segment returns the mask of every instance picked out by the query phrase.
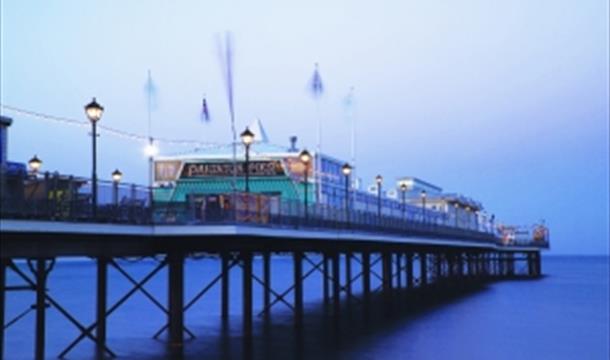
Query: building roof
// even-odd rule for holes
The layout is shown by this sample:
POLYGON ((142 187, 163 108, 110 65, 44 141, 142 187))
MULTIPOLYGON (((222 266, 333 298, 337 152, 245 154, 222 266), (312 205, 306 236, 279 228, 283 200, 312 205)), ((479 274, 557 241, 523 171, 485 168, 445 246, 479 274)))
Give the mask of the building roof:
MULTIPOLYGON (((206 148, 199 148, 186 152, 170 155, 156 156, 154 160, 180 160, 203 159, 232 159, 233 153, 233 148, 231 144, 225 144, 206 148)), ((277 157, 281 155, 291 156, 295 156, 295 152, 289 152, 288 147, 262 142, 254 142, 250 148, 250 157, 265 157, 263 156, 277 157)), ((239 143, 236 146, 236 157, 238 160, 244 158, 245 154, 245 149, 243 144, 239 143)))
POLYGON ((12 123, 12 118, 0 115, 0 125, 3 126, 10 126, 12 123))
POLYGON ((260 119, 256 118, 250 125, 249 127, 250 131, 254 134, 254 142, 257 143, 257 142, 262 143, 268 143, 269 139, 260 119))
POLYGON ((456 203, 464 207, 468 207, 475 211, 483 210, 483 205, 479 202, 473 199, 460 194, 452 193, 444 193, 444 194, 429 196, 427 201, 435 201, 433 200, 445 201, 452 204, 456 203))

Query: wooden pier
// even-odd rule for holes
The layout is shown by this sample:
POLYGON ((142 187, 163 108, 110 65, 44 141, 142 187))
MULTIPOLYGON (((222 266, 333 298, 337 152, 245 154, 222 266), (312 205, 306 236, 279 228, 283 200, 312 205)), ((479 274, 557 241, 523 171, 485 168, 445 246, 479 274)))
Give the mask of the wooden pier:
MULTIPOLYGON (((240 267, 244 349, 251 349, 253 320, 256 314, 266 315, 278 303, 286 304, 293 311, 295 328, 302 326, 304 314, 304 282, 314 271, 322 274, 322 301, 329 305, 335 318, 343 312, 341 297, 351 304, 357 301, 365 316, 371 311, 373 293, 380 291, 385 312, 391 316, 394 294, 399 290, 408 293, 513 278, 538 278, 542 273, 540 247, 535 245, 507 246, 500 244, 492 234, 463 233, 453 236, 432 227, 395 233, 309 226, 276 227, 257 224, 185 225, 133 225, 127 224, 21 219, 1 219, 0 306, 0 324, 6 324, 5 305, 7 295, 12 290, 6 283, 6 271, 14 271, 36 295, 35 348, 32 355, 37 359, 45 358, 46 328, 47 305, 57 310, 80 331, 80 335, 57 356, 66 357, 81 342, 87 340, 95 343, 100 356, 117 357, 108 341, 107 318, 136 292, 141 292, 167 315, 167 325, 155 332, 157 338, 167 330, 169 346, 180 352, 186 337, 195 337, 185 326, 186 311, 213 286, 221 286, 221 317, 229 317, 229 273, 240 267), (46 285, 47 276, 52 273, 55 262, 73 256, 86 256, 96 261, 96 302, 90 305, 97 315, 94 323, 86 324, 75 317, 57 301, 46 285), (185 259, 203 254, 221 258, 218 276, 192 299, 185 299, 185 259), (282 292, 271 287, 272 259, 277 254, 292 256, 293 285, 282 292), (159 264, 142 279, 137 280, 120 267, 116 260, 125 257, 156 257, 159 264), (108 303, 108 267, 116 268, 133 285, 132 289, 112 305, 108 303), (167 268, 167 302, 158 301, 143 286, 163 268, 167 268), (263 306, 259 310, 253 307, 253 287, 256 283, 263 287, 263 306), (262 260, 263 275, 253 273, 253 259, 262 260), (29 273, 14 264, 17 259, 27 259, 29 273), (371 276, 379 277, 382 285, 380 289, 371 288, 371 276), (361 293, 354 293, 352 285, 357 281, 361 283, 361 293), (352 265, 357 263, 359 272, 354 274, 352 265)), ((5 354, 3 325, 0 329, 0 354, 5 354)))

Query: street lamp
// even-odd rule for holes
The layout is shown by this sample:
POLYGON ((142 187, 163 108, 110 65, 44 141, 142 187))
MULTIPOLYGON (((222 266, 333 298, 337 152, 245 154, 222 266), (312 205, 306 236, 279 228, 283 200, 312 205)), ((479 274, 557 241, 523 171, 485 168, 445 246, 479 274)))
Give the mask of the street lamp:
POLYGON ((380 224, 381 218, 381 195, 383 178, 381 175, 377 175, 375 179, 377 185, 378 205, 378 221, 380 224))
POLYGON ((469 230, 471 227, 471 216, 470 211, 471 213, 471 209, 468 205, 466 208, 467 216, 467 226, 466 226, 469 230))
POLYGON ((459 227, 458 222, 458 213, 459 205, 456 201, 456 203, 454 203, 455 215, 455 227, 457 228, 459 227))
POLYGON ((117 205, 118 207, 118 186, 122 178, 123 173, 118 170, 119 169, 114 169, 116 170, 112 172, 113 188, 113 202, 116 208, 117 205))
POLYGON ((28 162, 28 165, 30 169, 33 174, 36 174, 41 167, 42 165, 42 161, 36 156, 38 155, 34 155, 28 162))
POLYGON ((247 195, 249 192, 249 155, 250 145, 253 143, 255 135, 250 131, 248 127, 240 134, 242 142, 245 147, 245 191, 247 195))
POLYGON ((112 179, 114 183, 119 183, 121 181, 122 177, 123 174, 117 168, 112 174, 112 179))
POLYGON ((349 218, 349 188, 350 176, 352 171, 352 167, 348 164, 350 163, 345 163, 342 167, 342 172, 345 177, 345 204, 346 222, 349 226, 350 219, 349 218))
POLYGON ((403 221, 405 220, 406 208, 406 198, 407 184, 403 182, 403 183, 400 184, 400 188, 402 197, 402 215, 403 221))
POLYGON ((310 153, 305 149, 298 155, 300 160, 304 165, 304 212, 305 220, 307 223, 308 217, 308 171, 310 162, 312 158, 310 153))
POLYGON ((426 223, 426 200, 427 194, 426 190, 422 190, 420 194, 421 199, 422 203, 422 222, 426 223))
POLYGON ((96 154, 97 150, 96 148, 97 132, 96 124, 101 119, 104 109, 101 105, 97 103, 95 97, 94 97, 91 102, 84 107, 86 115, 91 123, 92 125, 92 215, 94 219, 97 214, 97 158, 96 154))

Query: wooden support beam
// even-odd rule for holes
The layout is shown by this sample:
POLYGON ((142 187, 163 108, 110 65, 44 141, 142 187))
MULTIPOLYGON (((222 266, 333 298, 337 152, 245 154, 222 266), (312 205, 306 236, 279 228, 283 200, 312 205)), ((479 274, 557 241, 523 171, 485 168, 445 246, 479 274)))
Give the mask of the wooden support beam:
POLYGON ((328 305, 329 299, 329 268, 328 263, 330 259, 327 253, 323 253, 323 258, 322 271, 323 277, 322 281, 323 291, 323 300, 325 307, 328 305))
POLYGON ((411 253, 406 253, 405 255, 406 259, 405 272, 406 272, 405 277, 406 275, 406 288, 410 290, 414 288, 413 264, 413 254, 411 253))
POLYGON ((420 287, 426 287, 428 284, 427 263, 427 255, 424 251, 419 253, 420 273, 420 287))
POLYGON ((435 254, 434 258, 435 262, 435 281, 438 285, 442 280, 443 276, 443 272, 442 267, 443 257, 441 253, 440 252, 435 254))
POLYGON ((294 287, 294 320, 295 326, 299 327, 302 326, 303 316, 303 276, 302 271, 303 253, 297 250, 293 252, 294 287))
POLYGON ((45 351, 46 335, 45 331, 46 327, 46 285, 47 277, 53 266, 54 260, 47 263, 48 259, 43 258, 39 258, 34 260, 28 260, 28 266, 35 276, 36 300, 35 304, 36 314, 36 319, 35 324, 36 328, 35 333, 35 359, 40 360, 45 359, 45 351))
MULTIPOLYGON (((270 307, 271 299, 271 254, 268 250, 263 253, 263 281, 264 285, 263 294, 263 300, 264 308, 267 309, 270 307)), ((269 314, 268 310, 265 315, 269 314)))
POLYGON ((352 277, 351 264, 351 259, 352 255, 351 252, 346 252, 345 255, 345 289, 347 296, 347 301, 348 305, 350 304, 352 296, 352 288, 351 281, 352 277))
POLYGON ((370 305, 370 292, 371 288, 370 281, 370 252, 364 250, 361 255, 362 257, 362 276, 363 298, 364 302, 363 309, 366 315, 368 314, 370 305))
POLYGON ((333 309, 334 315, 337 319, 340 314, 340 270, 339 253, 332 253, 332 266, 333 288, 333 309))
POLYGON ((230 269, 229 265, 230 257, 228 253, 224 252, 221 255, 221 318, 227 319, 229 315, 229 287, 230 269))
POLYGON ((382 284, 384 304, 384 309, 387 315, 391 314, 392 302, 392 253, 386 250, 382 254, 382 284))
POLYGON ((169 341, 170 346, 175 348, 183 346, 184 312, 184 254, 176 252, 168 254, 168 278, 169 282, 168 291, 169 341))
POLYGON ((106 327, 107 323, 106 321, 107 297, 108 258, 101 256, 97 258, 97 285, 96 317, 97 324, 96 331, 96 350, 99 358, 104 356, 106 345, 107 332, 106 327))
POLYGON ((0 359, 4 359, 4 351, 5 315, 6 291, 7 286, 6 279, 6 270, 8 266, 8 260, 0 257, 0 359))
POLYGON ((402 287, 402 253, 398 252, 395 254, 396 280, 396 287, 397 291, 400 291, 402 287))
POLYGON ((243 319, 243 334, 245 353, 249 353, 249 350, 251 350, 252 340, 253 307, 252 288, 252 253, 249 251, 242 251, 240 255, 242 260, 242 303, 243 309, 242 313, 243 319))

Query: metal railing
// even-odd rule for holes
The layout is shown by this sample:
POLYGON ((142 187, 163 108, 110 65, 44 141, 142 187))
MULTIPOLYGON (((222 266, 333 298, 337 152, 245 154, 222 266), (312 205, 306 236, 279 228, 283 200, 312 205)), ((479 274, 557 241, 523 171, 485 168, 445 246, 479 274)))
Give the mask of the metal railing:
POLYGON ((378 234, 411 235, 440 238, 463 239, 507 245, 528 245, 548 247, 548 237, 538 241, 506 243, 494 229, 461 227, 449 216, 430 212, 431 217, 420 211, 383 211, 379 217, 377 210, 339 208, 323 204, 309 204, 306 211, 303 201, 283 199, 279 197, 253 193, 248 194, 239 192, 224 194, 204 195, 201 200, 181 202, 171 201, 151 201, 153 197, 150 187, 98 180, 98 200, 96 217, 93 213, 91 181, 85 178, 46 173, 37 175, 21 174, 14 176, 3 176, 0 206, 1 218, 81 222, 97 222, 125 224, 186 225, 237 224, 272 227, 316 229, 330 231, 358 231, 378 234))

